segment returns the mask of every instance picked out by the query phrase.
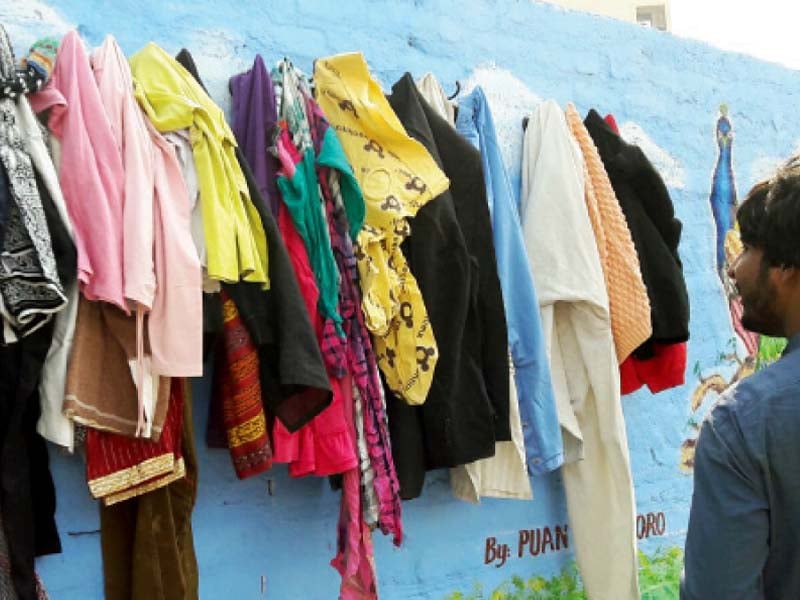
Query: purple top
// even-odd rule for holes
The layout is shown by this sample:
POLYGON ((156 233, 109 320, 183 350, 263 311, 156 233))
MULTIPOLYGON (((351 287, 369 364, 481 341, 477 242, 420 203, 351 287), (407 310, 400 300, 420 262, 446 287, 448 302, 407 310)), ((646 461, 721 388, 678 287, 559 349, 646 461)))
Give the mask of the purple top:
POLYGON ((252 69, 231 78, 229 84, 232 97, 232 130, 254 175, 259 190, 273 214, 277 218, 280 202, 276 181, 278 168, 277 158, 268 150, 274 138, 273 132, 278 126, 278 118, 273 84, 268 71, 261 56, 257 54, 252 69))

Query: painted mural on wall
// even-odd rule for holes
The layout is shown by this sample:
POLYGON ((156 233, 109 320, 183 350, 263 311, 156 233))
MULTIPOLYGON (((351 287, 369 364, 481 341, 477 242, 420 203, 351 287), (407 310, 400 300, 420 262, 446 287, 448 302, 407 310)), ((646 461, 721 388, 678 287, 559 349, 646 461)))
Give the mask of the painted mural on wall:
MULTIPOLYGON (((719 363, 734 366, 733 374, 728 378, 717 372, 704 376, 698 364, 694 368, 699 381, 691 396, 691 412, 695 415, 708 408, 711 401, 743 379, 777 359, 785 346, 785 340, 774 339, 746 330, 741 321, 743 308, 735 283, 729 275, 729 269, 735 262, 742 249, 735 214, 739 204, 733 166, 733 153, 734 131, 727 104, 721 104, 716 125, 716 140, 718 148, 718 157, 712 177, 712 186, 709 199, 714 220, 716 271, 727 301, 731 323, 735 335, 719 355, 719 363)), ((689 422, 690 436, 682 445, 680 459, 681 467, 684 472, 691 473, 694 465, 694 450, 702 418, 693 415, 689 422)))
MULTIPOLYGON (((680 250, 693 307, 687 385, 654 396, 643 390, 623 399, 637 500, 641 590, 646 600, 675 599, 693 481, 681 468, 704 413, 745 364, 751 369, 774 356, 780 342, 759 339, 756 360, 737 330, 723 263, 735 249, 731 208, 735 207, 737 182, 742 191, 763 174, 765 164, 792 151, 800 136, 782 125, 795 122, 800 96, 800 73, 614 21, 557 10, 538 2, 467 0, 459 4, 459 20, 452 19, 452 3, 445 0, 355 0, 337 3, 335 19, 319 17, 331 14, 329 1, 317 0, 289 3, 280 11, 256 1, 233 2, 222 11, 210 0, 121 0, 111 9, 91 0, 0 0, 0 16, 20 51, 43 35, 58 35, 76 26, 89 47, 99 45, 106 33, 114 33, 128 55, 152 39, 174 54, 183 46, 192 51, 214 99, 223 107, 229 106, 228 77, 249 67, 257 51, 269 62, 288 56, 308 74, 315 57, 361 49, 385 90, 407 70, 418 76, 431 70, 449 91, 458 80, 466 91, 479 84, 486 90, 513 183, 520 183, 522 117, 544 98, 616 114, 623 137, 643 148, 668 185, 684 229, 680 250), (728 98, 730 109, 715 113, 720 98, 728 98), (753 94, 768 79, 770 94, 753 94), (736 72, 736 79, 719 75, 736 72)), ((390 600, 584 598, 570 543, 563 488, 558 473, 532 479, 534 501, 485 500, 475 506, 452 498, 448 473, 439 470, 428 477, 422 497, 403 505, 407 539, 399 549, 381 537, 374 541, 381 599, 390 600)), ((324 479, 293 479, 279 469, 241 483, 231 471, 228 454, 198 445, 200 476, 194 526, 203 598, 330 599, 338 588, 338 575, 328 564, 334 549, 339 500, 324 479)), ((59 497, 57 517, 65 553, 40 560, 40 572, 53 598, 91 600, 103 597, 97 509, 87 492, 81 460, 55 453, 51 456, 59 497)), ((194 382, 195 431, 205 431, 207 381, 194 382)))

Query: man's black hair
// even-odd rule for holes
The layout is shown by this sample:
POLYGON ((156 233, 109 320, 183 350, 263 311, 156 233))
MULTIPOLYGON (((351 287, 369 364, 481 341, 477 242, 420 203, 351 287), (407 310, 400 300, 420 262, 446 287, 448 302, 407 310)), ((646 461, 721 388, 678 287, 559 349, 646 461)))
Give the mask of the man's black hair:
POLYGON ((738 208, 736 216, 740 231, 740 237, 743 243, 753 247, 764 249, 765 245, 764 234, 766 211, 766 204, 770 188, 769 183, 765 181, 757 184, 751 189, 744 201, 738 208))
POLYGON ((762 246, 766 258, 773 266, 792 267, 800 268, 800 166, 796 160, 793 164, 779 171, 777 175, 770 181, 769 191, 765 204, 765 215, 762 231, 763 241, 762 246))

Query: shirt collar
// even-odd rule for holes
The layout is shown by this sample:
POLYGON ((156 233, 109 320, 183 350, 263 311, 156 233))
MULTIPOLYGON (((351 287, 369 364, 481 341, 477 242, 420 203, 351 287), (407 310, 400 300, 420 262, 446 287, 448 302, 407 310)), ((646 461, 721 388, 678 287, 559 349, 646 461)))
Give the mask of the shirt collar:
POLYGON ((795 351, 800 351, 800 333, 796 333, 791 339, 790 337, 788 344, 783 353, 783 357, 795 351))

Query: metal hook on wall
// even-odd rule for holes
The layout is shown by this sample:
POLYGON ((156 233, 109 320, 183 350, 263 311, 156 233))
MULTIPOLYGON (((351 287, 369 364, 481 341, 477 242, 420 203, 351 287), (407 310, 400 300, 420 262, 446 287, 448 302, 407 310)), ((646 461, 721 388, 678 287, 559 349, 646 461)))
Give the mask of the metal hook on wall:
POLYGON ((459 94, 461 90, 461 85, 460 81, 456 80, 455 84, 456 88, 455 91, 452 95, 448 97, 448 100, 454 100, 459 94))

